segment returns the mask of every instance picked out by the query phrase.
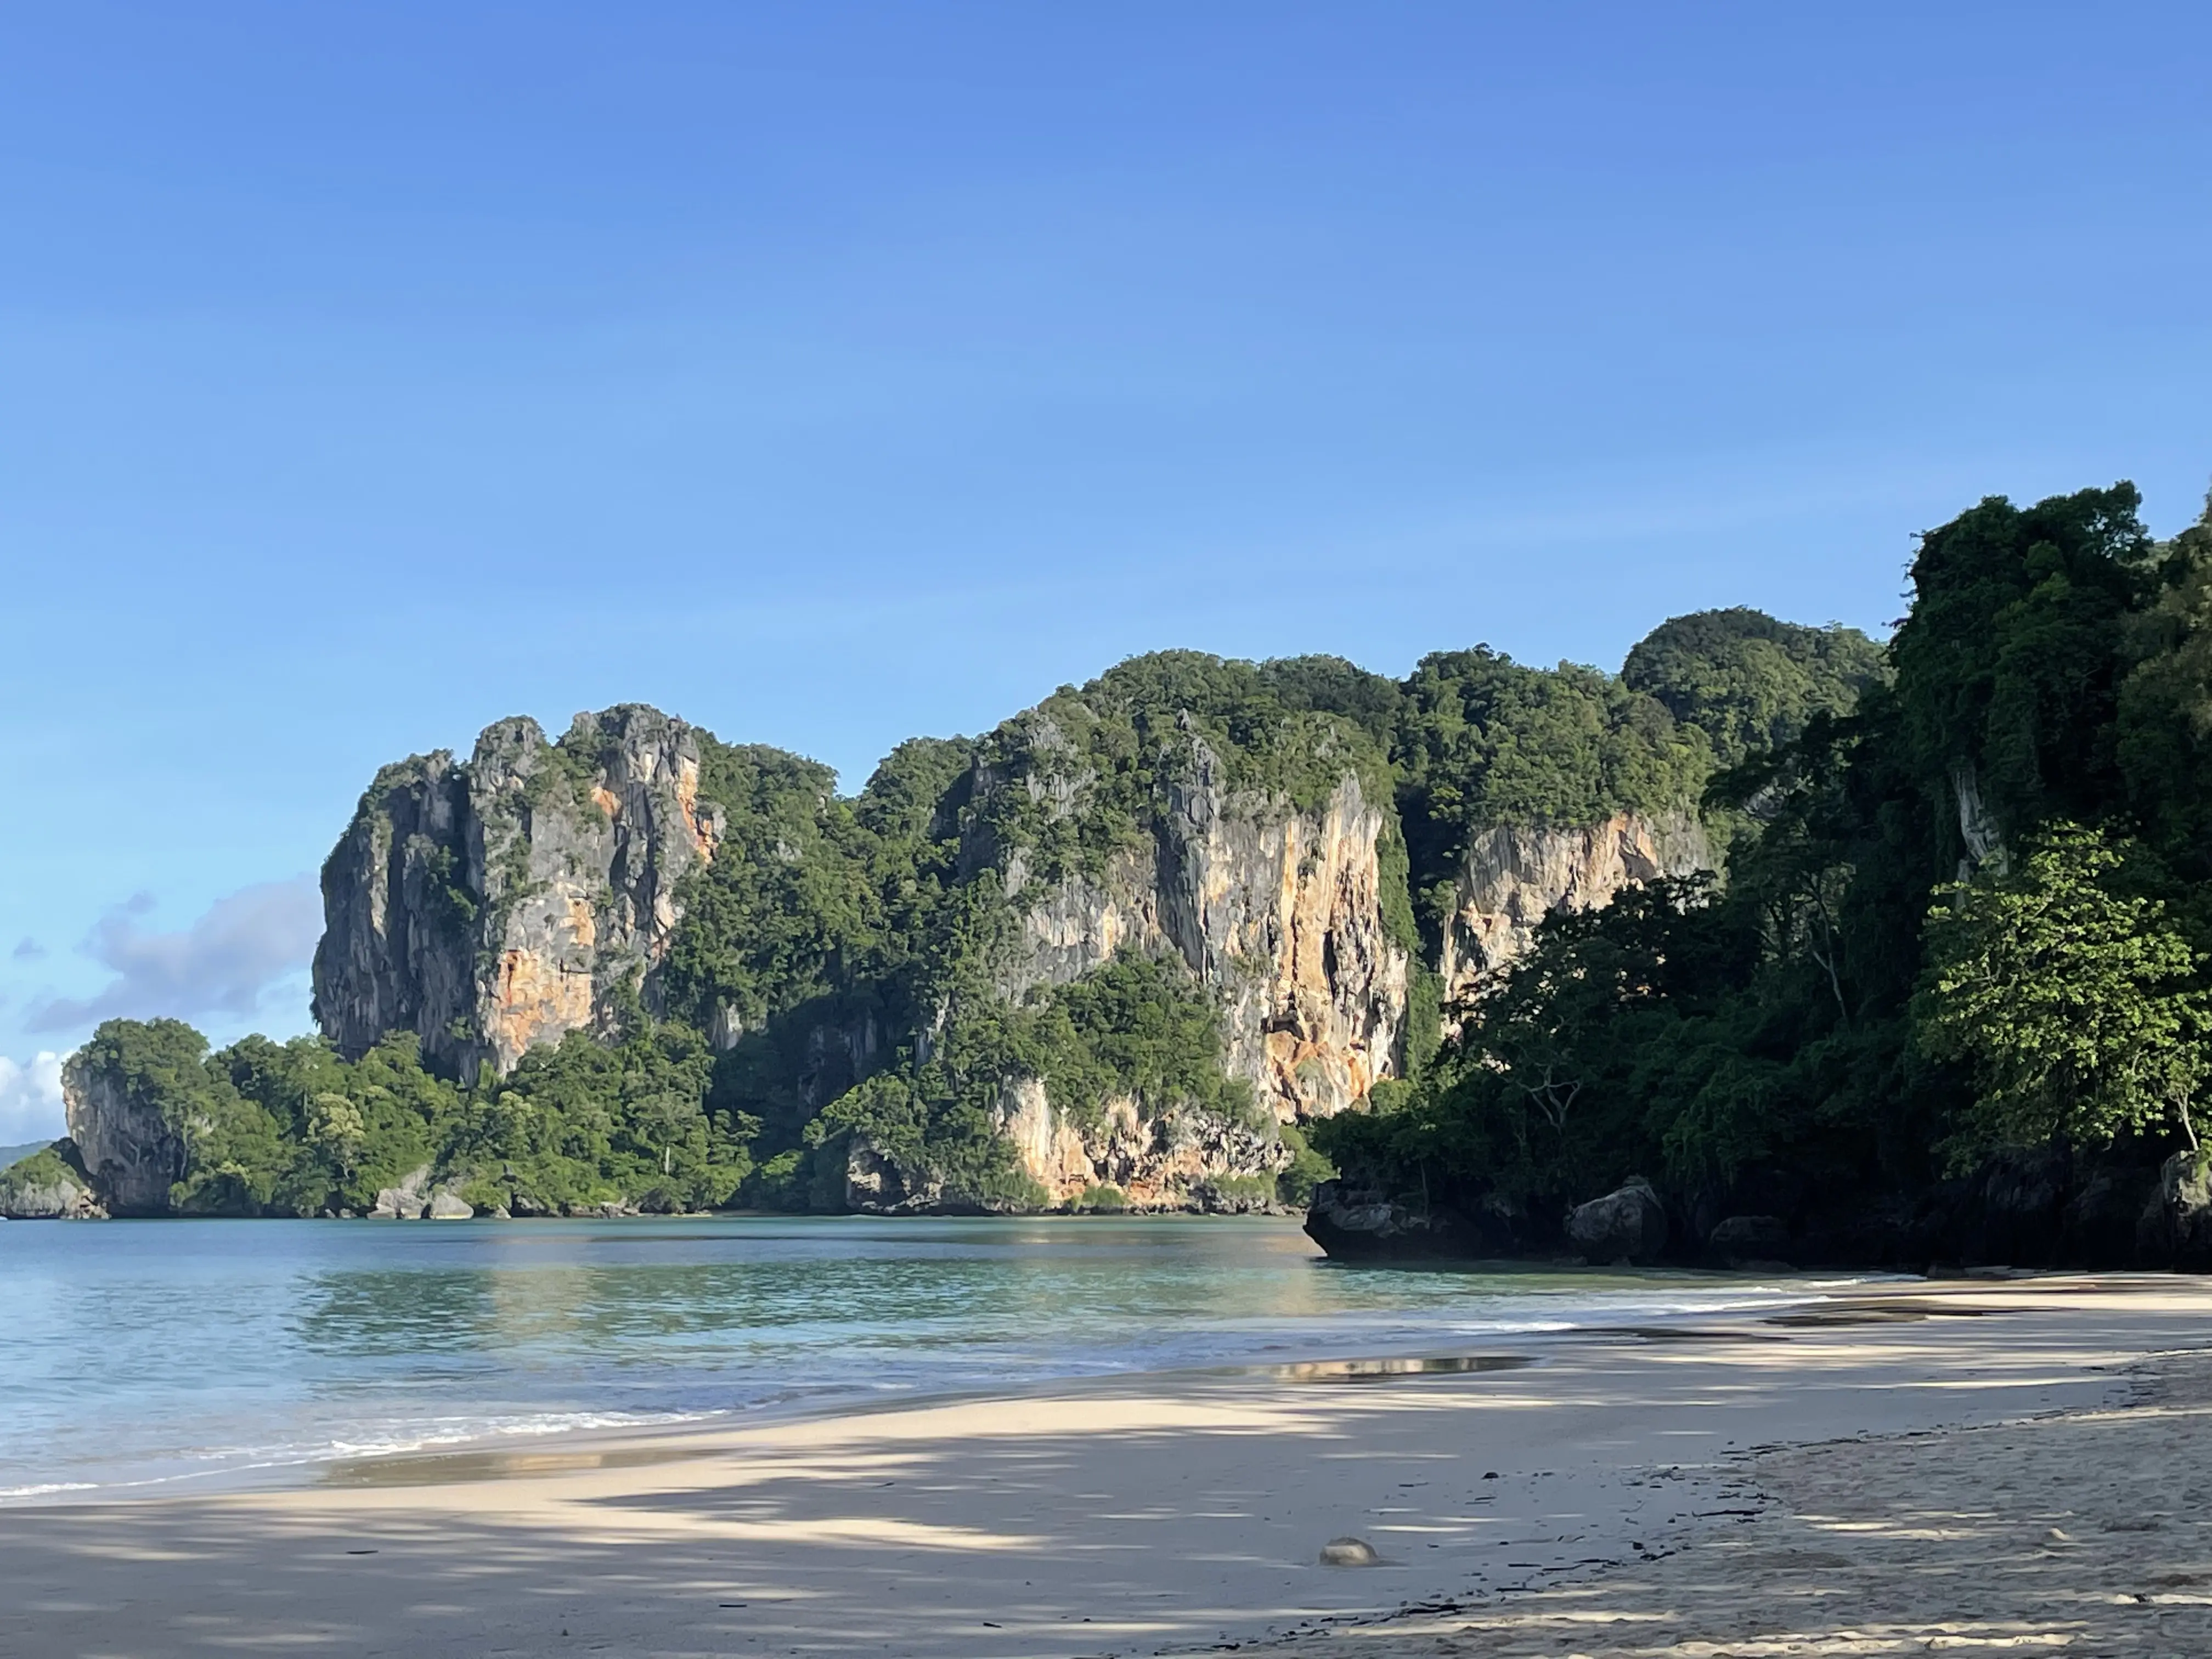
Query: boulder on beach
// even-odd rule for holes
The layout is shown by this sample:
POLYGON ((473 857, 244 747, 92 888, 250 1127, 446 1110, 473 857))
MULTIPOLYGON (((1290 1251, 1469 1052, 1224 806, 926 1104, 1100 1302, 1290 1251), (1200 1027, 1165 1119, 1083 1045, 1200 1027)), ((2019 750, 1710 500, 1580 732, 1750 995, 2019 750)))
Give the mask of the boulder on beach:
POLYGON ((397 1186, 380 1189, 369 1215, 373 1218, 420 1219, 425 1215, 429 1201, 424 1189, 430 1175, 430 1165, 424 1164, 411 1171, 397 1186))
POLYGON ((1790 1237, 1787 1224, 1779 1218, 1769 1215, 1737 1215, 1726 1218, 1715 1226, 1707 1241, 1710 1252, 1727 1263, 1779 1261, 1790 1255, 1790 1237))
POLYGON ((1656 1260, 1664 1249, 1668 1230, 1664 1208, 1650 1184, 1641 1177, 1632 1177, 1613 1192, 1575 1207, 1567 1218, 1566 1232, 1576 1248, 1594 1265, 1623 1261, 1643 1263, 1656 1260))

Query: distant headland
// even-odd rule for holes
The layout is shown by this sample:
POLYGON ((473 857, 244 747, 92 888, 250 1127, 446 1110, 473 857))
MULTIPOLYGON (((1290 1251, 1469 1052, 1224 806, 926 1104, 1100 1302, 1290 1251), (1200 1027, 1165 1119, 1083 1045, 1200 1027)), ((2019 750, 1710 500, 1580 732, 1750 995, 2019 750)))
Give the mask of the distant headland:
POLYGON ((1922 540, 1911 612, 1890 642, 1737 608, 1675 617, 1638 643, 1619 672, 1524 666, 1484 647, 1437 653, 1398 680, 1326 656, 1249 663, 1177 650, 1132 659, 973 738, 908 740, 851 797, 823 765, 631 704, 580 716, 555 741, 526 717, 488 727, 465 761, 441 750, 383 768, 325 865, 313 1039, 209 1046, 178 1021, 110 1021, 66 1067, 70 1137, 0 1173, 9 1214, 536 1216, 743 1208, 900 1213, 1306 1208, 1323 1247, 1346 1256, 1545 1255, 1707 1262, 2176 1264, 2212 1260, 2212 1198, 2190 1109, 2205 1066, 2212 866, 2203 848, 2212 693, 2212 520, 2158 543, 2125 484, 2021 507, 1991 497, 1922 540))

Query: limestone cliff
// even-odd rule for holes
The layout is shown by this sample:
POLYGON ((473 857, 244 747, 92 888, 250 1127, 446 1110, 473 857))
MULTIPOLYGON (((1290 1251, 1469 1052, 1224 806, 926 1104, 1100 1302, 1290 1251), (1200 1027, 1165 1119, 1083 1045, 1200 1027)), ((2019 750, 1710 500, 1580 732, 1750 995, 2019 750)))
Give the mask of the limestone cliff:
POLYGON ((1711 867, 1713 856, 1703 824, 1687 813, 1648 815, 1622 811, 1586 826, 1491 825, 1472 836, 1457 875, 1437 966, 1447 1004, 1462 1000, 1482 981, 1528 948, 1539 922, 1553 911, 1601 908, 1625 886, 1664 877, 1679 877, 1711 867))
MULTIPOLYGON (((610 1036, 635 1006, 696 1024, 718 1054, 713 1108, 753 1124, 763 1201, 891 1210, 1024 1203, 970 1152, 995 1135, 1053 1202, 1113 1186, 1135 1206, 1235 1208, 1267 1202, 1292 1154, 1279 1127, 1345 1112, 1406 1068, 1416 975, 1433 969, 1456 994, 1517 953, 1547 911, 1603 903, 1625 884, 1697 867, 1707 855, 1695 820, 1623 812, 1580 829, 1479 826, 1468 842, 1439 961, 1420 963, 1391 758, 1375 733, 1342 715, 1250 696, 1250 666, 1174 655, 1127 664, 1081 690, 1066 690, 981 739, 903 746, 857 798, 839 798, 828 769, 779 751, 734 748, 642 706, 580 716, 557 744, 526 718, 488 727, 465 763, 442 751, 380 772, 322 872, 327 927, 314 963, 314 1011, 327 1038, 354 1057, 393 1030, 416 1034, 427 1060, 464 1079, 507 1074, 526 1051, 576 1031, 610 1036), (1170 1085, 1062 1071, 1084 1094, 1054 1100, 1036 1053, 1005 1049, 978 1072, 979 1033, 1047 1006, 1121 957, 1167 963, 1213 1021, 1176 1051, 1206 1073, 1170 1085), (890 1092, 847 1104, 836 1133, 807 1139, 811 1121, 882 1073, 890 1092)), ((1095 1023, 1077 1036, 1098 1066, 1128 1032, 1095 1023)))
MULTIPOLYGON (((1317 802, 1302 808, 1285 792, 1237 783, 1214 744, 1188 717, 1152 760, 1152 782, 1144 810, 1123 812, 1127 831, 1090 860, 1063 860, 1047 874, 1053 827, 1103 817, 1097 772, 1064 739, 1051 715, 1034 711, 1021 722, 1014 751, 978 760, 963 866, 994 866, 1012 914, 1011 939, 994 965, 998 993, 1009 998, 1079 979, 1126 951, 1179 957, 1222 1013, 1224 1070, 1249 1086, 1264 1117, 1285 1123, 1341 1112, 1402 1067, 1412 940, 1389 921, 1388 884, 1403 875, 1384 870, 1385 847, 1396 831, 1389 804, 1370 800, 1358 769, 1346 766, 1317 802), (1018 791, 1036 839, 1007 838, 993 797, 1018 791)), ((1032 1079, 1010 1079, 994 1118, 1028 1175, 1059 1201, 1110 1184, 1139 1206, 1236 1206, 1226 1194, 1266 1186, 1286 1158, 1275 1134, 1193 1109, 1147 1115, 1137 1101, 1117 1099, 1093 1121, 1078 1123, 1032 1079)))
POLYGON ((1081 1124, 1053 1104, 1042 1083, 1026 1078, 1008 1083, 993 1116, 995 1128, 1008 1139, 1023 1170, 1058 1205, 1079 1200, 1097 1187, 1115 1188, 1131 1208, 1237 1211, 1263 1206, 1271 1199, 1274 1176, 1284 1160, 1279 1139, 1212 1114, 1183 1106, 1148 1115, 1131 1097, 1113 1098, 1096 1123, 1081 1124))
POLYGON ((89 1181, 108 1212, 119 1216, 151 1216, 169 1212, 171 1186, 185 1178, 189 1152, 185 1128, 149 1092, 134 1087, 121 1069, 101 1063, 90 1045, 69 1058, 62 1076, 68 1133, 89 1181))
POLYGON ((465 765, 442 751, 382 770, 322 872, 326 928, 313 963, 314 1013, 325 1036, 350 1057, 392 1030, 417 1033, 428 1056, 469 1077, 484 1064, 503 1075, 527 1048, 577 1030, 605 1031, 623 996, 653 994, 652 976, 680 917, 675 890, 687 872, 713 857, 721 823, 720 811, 699 801, 699 748, 690 726, 645 707, 629 704, 578 718, 556 745, 528 718, 504 720, 484 731, 465 765))
MULTIPOLYGON (((1227 1036, 1226 1064, 1284 1123, 1329 1115, 1355 1104, 1375 1082, 1400 1073, 1407 1031, 1409 956, 1390 939, 1382 914, 1380 847, 1389 822, 1349 774, 1316 814, 1224 793, 1215 760, 1200 743, 1191 780, 1175 789, 1153 842, 1118 854, 1101 880, 1071 875, 1038 893, 1018 854, 1007 860, 1006 887, 1020 908, 1019 944, 1009 971, 1010 989, 1075 978, 1125 948, 1175 950, 1221 997, 1227 1036)), ((1493 825, 1476 833, 1462 866, 1437 969, 1447 1001, 1462 998, 1524 951, 1547 914, 1601 907, 1626 885, 1710 868, 1712 854, 1703 826, 1692 815, 1620 813, 1586 826, 1493 825)), ((1097 1183, 1121 1186, 1136 1206, 1165 1205, 1279 1166, 1281 1154, 1200 1115, 1153 1130, 1124 1102, 1100 1124, 1079 1126, 1055 1109, 1040 1085, 1026 1081, 1004 1097, 995 1116, 1029 1176, 1061 1201, 1097 1183)))
POLYGON ((1367 802, 1357 774, 1346 772, 1318 810, 1300 811, 1279 797, 1229 788, 1218 756, 1202 738, 1193 738, 1188 769, 1169 784, 1146 837, 1116 852, 1097 875, 1073 871, 1049 883, 1033 878, 1023 848, 1004 856, 1002 887, 1019 916, 1016 942, 1000 969, 1006 994, 1075 979, 1125 950, 1175 952, 1221 1000, 1227 1035, 1226 1067, 1283 1121, 1341 1111, 1400 1066, 1410 956, 1386 923, 1379 843, 1390 822, 1387 808, 1367 802))
MULTIPOLYGON (((1239 1212, 1272 1208, 1275 1176, 1285 1160, 1279 1136, 1183 1103, 1152 1112, 1132 1097, 1110 1098, 1095 1121, 1085 1123, 1054 1103, 1041 1079, 1018 1077, 1006 1081, 991 1115, 992 1129, 1007 1140, 1018 1166, 1052 1206, 1073 1205, 1107 1188, 1115 1190, 1127 1207, 1138 1211, 1183 1210, 1239 1212)), ((902 1167, 866 1137, 854 1137, 845 1148, 842 1195, 844 1208, 878 1213, 928 1212, 945 1207, 948 1196, 942 1184, 902 1167)))

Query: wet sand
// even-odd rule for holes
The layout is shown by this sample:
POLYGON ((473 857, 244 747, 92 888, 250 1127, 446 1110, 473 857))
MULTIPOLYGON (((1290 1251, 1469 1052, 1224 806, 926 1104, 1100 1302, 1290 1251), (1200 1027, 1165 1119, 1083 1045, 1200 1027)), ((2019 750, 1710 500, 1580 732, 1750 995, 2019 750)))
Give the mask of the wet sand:
POLYGON ((1307 1655, 1918 1652, 1943 1648, 2212 1653, 2212 1540, 2193 1517, 2211 1463, 2212 1360, 2160 1358, 2212 1341, 2212 1287, 2172 1278, 1889 1287, 1845 1306, 1514 1343, 1512 1353, 1433 1355, 1444 1363, 1158 1376, 996 1401, 967 1401, 831 1419, 360 1465, 307 1490, 0 1511, 0 1653, 91 1656, 310 1651, 331 1654, 1152 1654, 1238 1646, 1307 1655), (1382 1565, 1321 1567, 1321 1546, 1343 1534, 1369 1540, 1382 1565))

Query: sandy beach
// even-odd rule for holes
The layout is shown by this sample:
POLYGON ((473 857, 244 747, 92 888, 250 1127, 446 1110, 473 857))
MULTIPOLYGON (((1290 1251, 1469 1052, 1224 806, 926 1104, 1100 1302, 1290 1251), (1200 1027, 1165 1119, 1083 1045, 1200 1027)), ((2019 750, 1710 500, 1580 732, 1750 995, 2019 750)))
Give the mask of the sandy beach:
POLYGON ((299 1490, 0 1512, 0 1653, 106 1656, 225 1653, 1130 1655, 1238 1647, 1310 1655, 1917 1652, 1934 1648, 2212 1652, 2212 1538, 2200 1537, 2194 1496, 2212 1468, 2212 1362, 2194 1353, 2212 1329, 2212 1286, 2149 1278, 1884 1285, 1814 1310, 1515 1340, 1443 1370, 1330 1365, 1163 1376, 858 1415, 343 1467, 299 1490), (1382 1564, 1353 1570, 1317 1565, 1322 1544, 1345 1534, 1370 1541, 1382 1564))

